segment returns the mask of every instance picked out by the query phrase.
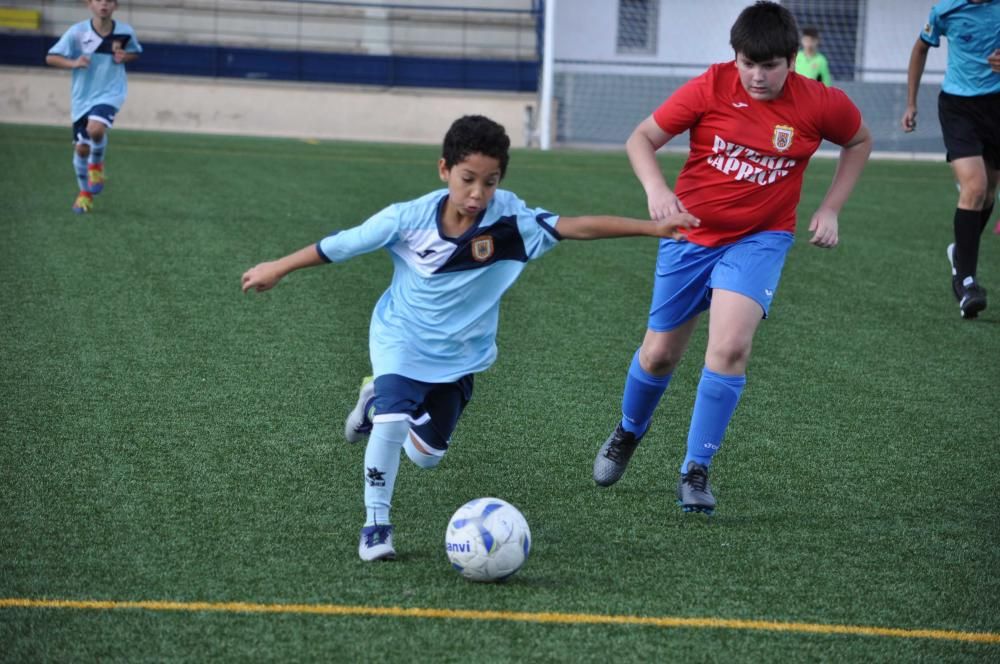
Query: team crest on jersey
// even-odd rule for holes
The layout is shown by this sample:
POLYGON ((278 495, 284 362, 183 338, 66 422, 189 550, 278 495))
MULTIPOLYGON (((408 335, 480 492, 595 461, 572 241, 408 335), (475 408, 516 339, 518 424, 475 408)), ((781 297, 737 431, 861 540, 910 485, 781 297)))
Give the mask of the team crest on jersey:
POLYGON ((472 258, 478 262, 486 262, 494 255, 495 249, 493 237, 489 235, 484 235, 474 238, 471 242, 471 252, 472 258))
POLYGON ((788 150, 792 144, 794 136, 794 127, 783 125, 775 125, 774 132, 772 139, 772 143, 775 149, 781 152, 788 150))

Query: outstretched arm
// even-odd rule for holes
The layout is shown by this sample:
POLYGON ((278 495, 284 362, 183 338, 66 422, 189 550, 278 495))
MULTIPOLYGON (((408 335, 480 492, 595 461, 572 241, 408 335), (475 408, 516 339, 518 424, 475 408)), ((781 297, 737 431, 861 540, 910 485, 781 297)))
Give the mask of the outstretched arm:
POLYGON ((907 106, 901 121, 903 130, 908 133, 914 131, 916 127, 917 108, 916 108, 919 85, 923 74, 930 45, 918 36, 911 53, 908 69, 907 82, 907 106))
POLYGON ((651 221, 614 216, 595 216, 561 217, 556 229, 564 239, 586 240, 632 236, 649 236, 665 238, 684 239, 683 230, 700 224, 699 220, 687 213, 679 213, 651 221))
POLYGON ((833 248, 839 241, 838 214, 850 195, 869 157, 872 147, 872 136, 863 122, 855 136, 842 147, 836 171, 832 182, 821 204, 812 217, 809 228, 813 235, 809 242, 823 248, 833 248))
POLYGON ((241 284, 242 291, 245 293, 251 289, 259 292, 268 290, 274 286, 286 275, 295 270, 324 263, 314 243, 278 260, 261 263, 249 269, 242 275, 241 284))

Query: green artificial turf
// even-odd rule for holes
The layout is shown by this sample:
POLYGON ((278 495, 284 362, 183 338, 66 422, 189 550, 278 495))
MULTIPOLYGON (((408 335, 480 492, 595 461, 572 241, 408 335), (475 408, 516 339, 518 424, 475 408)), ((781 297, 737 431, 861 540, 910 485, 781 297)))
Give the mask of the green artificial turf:
MULTIPOLYGON (((343 443, 341 425, 368 370, 367 329, 371 309, 388 282, 392 266, 383 252, 291 275, 268 294, 240 294, 241 272, 364 220, 387 204, 437 189, 436 148, 113 132, 107 156, 107 187, 86 217, 69 212, 75 191, 67 129, 0 125, 0 202, 0 599, 233 602, 693 618, 991 633, 994 644, 901 635, 823 634, 712 626, 669 627, 401 617, 124 609, 0 608, 0 661, 276 660, 283 661, 885 661, 982 661, 1000 658, 1000 552, 1000 236, 984 234, 979 275, 995 299, 977 321, 962 321, 952 294, 944 249, 950 238, 955 188, 945 163, 872 162, 841 218, 841 246, 830 252, 809 246, 805 225, 831 178, 835 162, 816 159, 807 172, 798 237, 770 315, 757 333, 745 393, 712 470, 717 516, 683 515, 674 504, 674 489, 706 339, 702 324, 625 479, 610 489, 597 489, 590 477, 594 453, 616 422, 626 368, 645 326, 657 242, 645 238, 565 243, 527 269, 502 303, 497 365, 477 377, 475 394, 442 465, 429 473, 404 462, 394 500, 397 562, 364 565, 356 555, 362 505, 362 447, 343 443), (518 504, 530 522, 535 546, 526 568, 503 585, 473 585, 455 574, 445 559, 442 540, 449 516, 464 501, 489 494, 518 504)), ((623 153, 514 151, 505 185, 533 205, 564 214, 605 213, 645 216, 645 200, 623 153)), ((667 172, 676 173, 679 157, 664 157, 667 172)))

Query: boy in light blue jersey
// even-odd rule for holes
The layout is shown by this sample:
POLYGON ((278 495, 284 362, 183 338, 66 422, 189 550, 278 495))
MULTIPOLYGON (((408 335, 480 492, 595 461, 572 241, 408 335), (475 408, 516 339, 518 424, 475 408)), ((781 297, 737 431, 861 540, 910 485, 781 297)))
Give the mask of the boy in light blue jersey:
POLYGON ((365 561, 389 559, 395 556, 389 510, 402 450, 421 468, 435 468, 446 452, 457 421, 472 396, 473 375, 488 368, 495 361, 499 301, 530 260, 541 257, 563 239, 593 239, 639 235, 683 239, 682 231, 699 223, 685 212, 655 222, 611 216, 561 217, 540 208, 531 208, 511 192, 497 189, 509 162, 509 139, 503 127, 483 116, 464 116, 454 122, 445 137, 437 171, 447 187, 408 202, 389 206, 360 225, 329 236, 277 261, 261 263, 242 275, 242 292, 268 290, 292 270, 350 258, 384 248, 395 266, 391 284, 379 300, 372 315, 368 345, 375 380, 363 383, 357 404, 346 425, 346 437, 353 443, 370 431, 364 465, 366 520, 359 540, 359 556, 365 561))
POLYGON ((73 162, 79 188, 72 210, 79 214, 92 211, 93 195, 102 192, 104 184, 103 167, 107 143, 107 134, 124 102, 127 94, 126 64, 137 59, 142 49, 131 26, 112 20, 112 14, 118 8, 117 0, 88 0, 88 6, 93 15, 92 19, 72 25, 48 52, 46 63, 54 67, 72 70, 71 113, 73 124, 74 157, 73 162))
POLYGON ((916 128, 917 96, 929 49, 940 45, 941 36, 948 40, 947 67, 938 100, 938 111, 947 157, 959 187, 959 197, 953 220, 954 242, 947 246, 946 253, 951 267, 952 287, 963 318, 974 319, 987 305, 986 291, 979 283, 977 273, 980 238, 990 219, 1000 178, 1000 0, 942 0, 932 7, 927 23, 915 43, 909 60, 907 106, 901 121, 904 132, 911 132, 916 128))

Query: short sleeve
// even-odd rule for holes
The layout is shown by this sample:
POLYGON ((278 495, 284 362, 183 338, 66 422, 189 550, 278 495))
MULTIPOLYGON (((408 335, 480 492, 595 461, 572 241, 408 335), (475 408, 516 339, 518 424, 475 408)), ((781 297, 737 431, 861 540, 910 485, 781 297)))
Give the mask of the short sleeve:
POLYGON ((343 231, 336 232, 320 240, 316 246, 319 255, 327 262, 340 262, 361 254, 368 253, 387 246, 396 241, 399 235, 399 205, 391 205, 371 217, 360 225, 343 231))
POLYGON ((861 127, 862 117, 859 109, 842 90, 832 87, 827 87, 822 110, 822 116, 819 129, 823 138, 838 145, 843 145, 850 141, 861 127))
POLYGON ((539 258, 557 245, 561 238, 557 230, 559 216, 540 208, 529 208, 524 203, 519 201, 521 208, 517 213, 519 231, 521 235, 527 257, 531 259, 539 258))
POLYGON ((127 26, 126 34, 128 35, 129 39, 124 48, 127 53, 142 53, 143 49, 134 30, 131 26, 127 26))
POLYGON ((940 37, 944 34, 944 27, 939 19, 936 6, 929 13, 928 21, 921 32, 920 37, 923 41, 933 47, 940 47, 940 37))
POLYGON ((709 84, 708 79, 709 74, 705 73, 685 83, 679 88, 653 112, 653 118, 656 123, 663 131, 672 136, 679 135, 693 127, 702 116, 706 109, 706 90, 709 84))
POLYGON ((56 43, 49 49, 48 54, 61 56, 68 58, 77 58, 80 54, 76 47, 76 41, 73 36, 74 30, 73 27, 64 33, 56 43))

